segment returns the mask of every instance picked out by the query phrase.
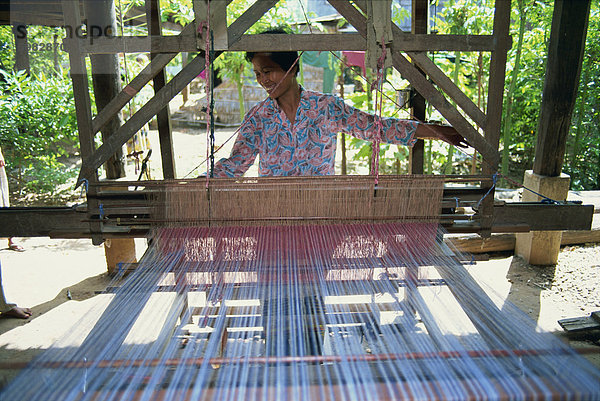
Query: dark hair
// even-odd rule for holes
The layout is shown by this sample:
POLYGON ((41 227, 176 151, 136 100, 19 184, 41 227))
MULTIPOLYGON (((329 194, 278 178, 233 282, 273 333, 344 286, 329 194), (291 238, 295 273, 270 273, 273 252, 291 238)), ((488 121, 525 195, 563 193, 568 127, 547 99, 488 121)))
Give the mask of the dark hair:
MULTIPOLYGON (((263 53, 282 68, 284 71, 288 71, 294 64, 298 56, 298 51, 288 51, 286 52, 246 52, 245 59, 252 63, 252 60, 257 53, 263 53)), ((262 34, 288 34, 288 32, 281 28, 275 28, 277 29, 272 29, 259 33, 262 34)), ((298 74, 299 68, 296 68, 295 76, 298 74)))

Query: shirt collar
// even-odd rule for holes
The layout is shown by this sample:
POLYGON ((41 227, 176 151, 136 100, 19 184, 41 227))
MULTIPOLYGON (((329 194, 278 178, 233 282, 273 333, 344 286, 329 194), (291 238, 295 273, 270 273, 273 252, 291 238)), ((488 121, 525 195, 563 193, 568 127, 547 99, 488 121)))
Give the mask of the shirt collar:
MULTIPOLYGON (((276 112, 280 112, 281 110, 275 99, 269 97, 265 100, 267 100, 267 104, 266 104, 269 112, 272 113, 276 112)), ((299 107, 307 107, 308 103, 308 95, 306 91, 303 87, 303 86, 299 84, 300 94, 300 98, 299 107)))

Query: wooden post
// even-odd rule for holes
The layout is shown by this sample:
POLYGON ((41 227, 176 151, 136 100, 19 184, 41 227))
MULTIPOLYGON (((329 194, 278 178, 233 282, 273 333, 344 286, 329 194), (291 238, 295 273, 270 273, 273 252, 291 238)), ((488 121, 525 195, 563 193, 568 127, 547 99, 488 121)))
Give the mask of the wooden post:
MULTIPOLYGON (((533 170, 525 173, 524 186, 552 199, 562 201, 567 198, 570 178, 561 173, 569 128, 578 88, 590 9, 591 0, 557 0, 554 6, 543 94, 538 127, 536 151, 533 170)), ((533 231, 516 236, 515 252, 525 258, 529 263, 539 265, 553 265, 557 263, 563 233, 559 231, 533 231)), ((540 197, 527 191, 523 196, 523 200, 541 201, 540 197)))
MULTIPOLYGON (((341 157, 342 155, 341 164, 341 175, 347 175, 347 166, 346 143, 346 134, 342 132, 340 135, 341 157)), ((347 60, 345 56, 342 56, 342 61, 340 64, 340 76, 338 81, 339 87, 339 95, 343 100, 345 95, 344 92, 344 73, 347 60)))
MULTIPOLYGON (((185 86, 181 93, 183 105, 187 103, 189 96, 189 86, 185 86)), ((188 54, 187 52, 183 52, 181 53, 182 61, 182 67, 186 66, 188 62, 188 54)))
POLYGON ((14 67, 15 71, 25 70, 28 76, 30 73, 30 64, 28 48, 28 33, 26 25, 17 24, 12 27, 12 29, 15 41, 15 63, 14 67))
MULTIPOLYGON (((490 74, 488 90, 487 111, 486 123, 484 128, 486 140, 493 148, 497 150, 499 146, 503 99, 507 53, 510 46, 510 38, 509 33, 511 5, 511 0, 496 0, 495 4, 495 8, 493 32, 495 39, 496 46, 491 55, 490 68, 490 74)), ((484 174, 492 174, 496 171, 498 166, 488 164, 484 166, 484 174)))
MULTIPOLYGON (((90 54, 92 77, 96 107, 101 110, 121 91, 120 68, 117 54, 90 54)), ((87 20, 88 39, 92 45, 95 38, 115 36, 116 30, 116 18, 114 0, 86 0, 84 4, 87 20)), ((106 174, 107 179, 117 179, 125 176, 122 148, 118 148, 105 164, 106 174)), ((109 139, 122 125, 121 114, 116 114, 101 130, 103 142, 109 139)))
MULTIPOLYGON (((163 179, 174 179, 176 175, 175 168, 173 145, 169 105, 167 103, 164 108, 159 111, 156 116, 158 127, 162 163, 163 179)), ((159 0, 146 0, 146 14, 148 29, 148 34, 154 38, 162 36, 159 0)), ((153 78, 155 94, 166 85, 166 73, 163 69, 153 78)), ((155 53, 151 53, 151 60, 159 55, 155 53)))
POLYGON ((538 128, 536 149, 533 170, 535 174, 552 177, 560 175, 562 169, 567 137, 569 130, 578 87, 587 32, 591 0, 555 0, 554 10, 549 44, 545 78, 538 128))
MULTIPOLYGON (((101 110, 109 104, 121 91, 121 75, 119 59, 117 54, 91 54, 90 58, 92 71, 92 79, 97 110, 101 110)), ((116 32, 116 14, 114 0, 87 0, 84 4, 87 20, 88 37, 91 44, 95 38, 115 36, 116 32)), ((133 262, 135 257, 135 245, 133 237, 104 243, 105 254, 107 262, 107 269, 109 273, 113 273, 118 262, 133 262)), ((107 179, 117 179, 125 176, 122 148, 119 148, 111 158, 105 164, 107 179)), ((117 113, 101 130, 104 141, 118 131, 122 123, 121 114, 117 113)))
MULTIPOLYGON (((509 33, 511 5, 511 0, 496 0, 495 5, 493 32, 496 42, 496 46, 491 56, 487 106, 487 116, 484 131, 486 140, 494 150, 498 150, 501 131, 502 110, 507 53, 511 43, 509 33)), ((493 218, 494 188, 492 188, 485 199, 481 202, 481 206, 478 212, 481 216, 481 222, 482 230, 479 234, 484 237, 490 237, 493 218)), ((492 162, 484 157, 485 162, 482 169, 484 174, 492 174, 496 173, 498 167, 497 162, 492 162)))
MULTIPOLYGON (((95 149, 92 129, 91 102, 89 94, 88 80, 88 76, 85 59, 85 55, 81 53, 80 43, 75 36, 69 38, 68 35, 65 41, 69 55, 70 65, 70 74, 72 81, 80 145, 80 151, 82 160, 92 155, 95 149)), ((70 0, 62 0, 63 13, 65 26, 74 30, 82 24, 80 15, 79 4, 70 0)), ((98 209, 97 190, 95 185, 90 185, 86 192, 88 211, 98 209)), ((102 224, 100 221, 90 222, 90 230, 92 234, 92 244, 99 245, 104 241, 101 234, 102 224)), ((98 178, 97 169, 95 169, 86 176, 89 184, 94 184, 98 182, 98 178)))
MULTIPOLYGON (((429 8, 428 0, 413 0, 412 5, 412 19, 411 21, 413 34, 428 34, 429 8)), ((419 139, 410 150, 410 155, 409 174, 424 174, 424 140, 419 139)), ((419 92, 415 91, 414 92, 410 102, 411 110, 411 116, 420 122, 425 122, 427 118, 426 113, 426 102, 424 97, 419 92)), ((419 71, 423 72, 420 68, 419 71)))

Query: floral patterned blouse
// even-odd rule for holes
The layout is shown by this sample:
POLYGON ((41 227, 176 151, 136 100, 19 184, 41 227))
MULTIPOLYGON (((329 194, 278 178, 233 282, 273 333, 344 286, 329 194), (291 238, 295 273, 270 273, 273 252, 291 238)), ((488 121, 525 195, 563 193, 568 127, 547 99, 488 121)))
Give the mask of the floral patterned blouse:
MULTIPOLYGON (((296 176, 333 175, 334 171, 337 136, 338 132, 348 133, 360 139, 371 140, 377 131, 377 127, 374 116, 347 105, 341 98, 301 88, 301 98, 293 126, 284 112, 280 109, 275 100, 269 97, 255 106, 246 114, 230 156, 215 163, 214 177, 238 177, 243 175, 254 162, 255 158, 259 154, 259 176, 296 176)), ((418 122, 384 117, 381 121, 383 126, 382 142, 411 146, 416 142, 415 133, 418 122)))

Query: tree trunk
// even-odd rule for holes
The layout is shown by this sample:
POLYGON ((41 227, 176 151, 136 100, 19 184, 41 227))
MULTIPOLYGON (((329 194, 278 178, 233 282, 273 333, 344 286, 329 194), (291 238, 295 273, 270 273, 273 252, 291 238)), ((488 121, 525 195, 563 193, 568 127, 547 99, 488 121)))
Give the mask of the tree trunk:
MULTIPOLYGON (((102 110, 121 90, 120 66, 117 54, 94 54, 90 56, 92 77, 95 101, 98 112, 102 110)), ((92 39, 104 36, 114 36, 117 32, 114 0, 88 0, 84 3, 88 34, 92 39)), ((105 165, 107 179, 113 179, 125 177, 122 149, 109 159, 105 165)), ((122 123, 119 112, 101 131, 104 142, 119 129, 122 123)))

